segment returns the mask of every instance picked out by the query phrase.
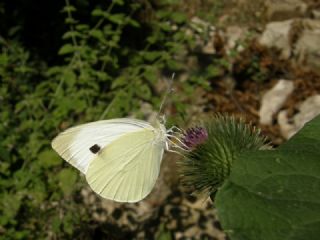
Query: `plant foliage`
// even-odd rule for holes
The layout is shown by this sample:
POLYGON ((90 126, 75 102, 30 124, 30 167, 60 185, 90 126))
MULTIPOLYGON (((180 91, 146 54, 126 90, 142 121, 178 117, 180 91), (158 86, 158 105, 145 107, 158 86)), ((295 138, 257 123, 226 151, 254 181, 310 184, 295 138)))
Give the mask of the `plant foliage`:
MULTIPOLYGON (((142 118, 141 103, 149 103, 157 109, 162 95, 157 87, 161 71, 179 72, 184 66, 181 56, 193 43, 193 36, 185 34, 188 23, 187 15, 178 9, 176 1, 159 1, 156 5, 147 1, 126 1, 118 0, 93 3, 88 1, 66 1, 60 15, 48 13, 52 16, 60 16, 53 19, 59 23, 63 17, 66 21, 62 25, 48 25, 45 31, 37 34, 48 37, 50 32, 62 32, 62 41, 54 42, 53 46, 60 45, 57 55, 43 57, 44 53, 53 52, 35 47, 25 47, 31 42, 25 41, 24 28, 29 15, 20 9, 15 10, 17 26, 6 27, 1 23, 2 34, 0 38, 0 103, 1 109, 0 126, 0 239, 71 239, 84 237, 96 226, 88 223, 92 220, 78 195, 83 182, 76 171, 70 168, 51 150, 50 141, 60 131, 74 124, 102 119, 125 116, 131 113, 142 118)), ((5 24, 12 20, 10 9, 14 7, 6 2, 0 8, 5 24)), ((183 88, 191 88, 193 83, 185 82, 183 88)), ((179 110, 183 111, 184 107, 183 103, 179 103, 179 110)), ((37 25, 33 31, 38 31, 37 25)))
POLYGON ((218 115, 218 114, 205 120, 201 123, 198 124, 207 131, 207 138, 204 142, 185 154, 185 158, 180 162, 182 174, 184 178, 184 183, 196 192, 205 192, 210 195, 213 200, 214 195, 219 188, 229 176, 238 155, 243 151, 263 149, 269 147, 266 143, 266 139, 260 135, 259 129, 254 128, 240 119, 224 115, 218 115))
POLYGON ((320 170, 320 156, 319 152, 320 138, 320 115, 310 122, 299 132, 286 143, 282 145, 277 149, 264 151, 251 151, 239 155, 233 167, 229 178, 218 191, 215 202, 218 210, 218 214, 224 228, 232 240, 254 240, 258 239, 273 240, 283 239, 290 240, 301 240, 306 239, 315 240, 319 238, 320 234, 320 182, 319 178, 320 170))

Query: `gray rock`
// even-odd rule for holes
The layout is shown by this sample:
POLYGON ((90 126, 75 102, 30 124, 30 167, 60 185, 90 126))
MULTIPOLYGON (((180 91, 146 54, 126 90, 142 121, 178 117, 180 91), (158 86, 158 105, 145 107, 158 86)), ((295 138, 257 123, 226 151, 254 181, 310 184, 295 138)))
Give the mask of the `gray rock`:
POLYGON ((287 115, 287 111, 285 110, 281 111, 278 115, 278 122, 282 136, 288 139, 290 138, 304 126, 304 124, 311 120, 315 117, 320 114, 320 95, 314 95, 305 100, 299 107, 299 111, 300 112, 295 115, 294 115, 293 119, 289 119, 287 115))
POLYGON ((299 108, 300 112, 294 116, 294 122, 297 129, 301 129, 304 125, 305 123, 309 121, 315 117, 319 114, 320 114, 320 95, 314 95, 305 100, 300 106, 299 108))
POLYGON ((290 42, 290 33, 291 27, 294 21, 295 20, 288 20, 286 21, 268 23, 265 30, 258 41, 262 45, 269 48, 276 48, 280 50, 281 51, 280 58, 285 59, 289 59, 291 55, 292 49, 290 42))
POLYGON ((275 48, 280 50, 280 58, 286 60, 291 59, 292 61, 300 66, 304 66, 309 68, 320 75, 320 20, 304 19, 293 19, 289 20, 280 22, 274 22, 267 24, 266 28, 258 41, 263 46, 270 48, 275 48))
POLYGON ((269 125, 273 124, 272 123, 273 115, 277 113, 283 105, 287 98, 292 92, 294 89, 294 85, 292 81, 286 80, 279 80, 278 82, 272 89, 265 93, 262 99, 261 105, 259 113, 260 119, 260 124, 269 125))
POLYGON ((312 17, 316 19, 320 19, 320 9, 314 9, 316 10, 312 10, 312 11, 311 14, 312 12, 312 17))
POLYGON ((302 24, 303 29, 300 34, 300 36, 295 45, 294 55, 297 62, 300 66, 302 64, 307 66, 320 75, 320 20, 315 20, 305 19, 302 24))
POLYGON ((287 20, 293 18, 302 17, 306 14, 308 9, 308 5, 301 0, 267 0, 265 3, 265 12, 267 20, 272 21, 280 21, 287 20))

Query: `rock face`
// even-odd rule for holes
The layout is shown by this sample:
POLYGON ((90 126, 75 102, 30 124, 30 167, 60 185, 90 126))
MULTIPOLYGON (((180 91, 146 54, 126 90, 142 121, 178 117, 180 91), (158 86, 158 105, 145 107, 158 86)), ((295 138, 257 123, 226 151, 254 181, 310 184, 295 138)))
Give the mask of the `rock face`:
POLYGON ((293 63, 303 66, 307 67, 320 75, 320 20, 304 19, 292 19, 286 21, 276 22, 272 22, 267 25, 265 30, 259 39, 258 42, 262 45, 269 48, 277 48, 280 52, 280 58, 286 60, 291 59, 293 63))
POLYGON ((320 95, 314 95, 305 100, 299 107, 299 113, 298 113, 290 120, 287 115, 287 110, 284 110, 279 113, 278 118, 278 122, 280 127, 281 133, 287 140, 291 137, 303 127, 305 123, 311 120, 319 114, 320 114, 320 95))
POLYGON ((298 64, 304 64, 320 75, 320 20, 313 20, 307 19, 302 22, 303 26, 303 30, 301 32, 300 37, 297 41, 295 45, 294 55, 298 64))
POLYGON ((265 3, 265 11, 267 20, 272 21, 280 21, 287 20, 293 18, 302 17, 306 14, 308 9, 308 5, 304 2, 301 0, 267 0, 265 3))
POLYGON ((272 123, 273 115, 278 112, 283 105, 287 98, 292 92, 294 90, 294 86, 292 81, 284 80, 279 80, 279 82, 270 90, 263 96, 261 106, 259 113, 260 119, 260 123, 266 125, 271 125, 272 123))
POLYGON ((272 22, 268 24, 267 25, 265 30, 261 36, 259 40, 260 44, 269 48, 275 48, 280 50, 281 51, 280 58, 284 59, 288 59, 291 55, 292 49, 291 50, 290 31, 294 20, 286 20, 288 21, 276 22, 272 22))

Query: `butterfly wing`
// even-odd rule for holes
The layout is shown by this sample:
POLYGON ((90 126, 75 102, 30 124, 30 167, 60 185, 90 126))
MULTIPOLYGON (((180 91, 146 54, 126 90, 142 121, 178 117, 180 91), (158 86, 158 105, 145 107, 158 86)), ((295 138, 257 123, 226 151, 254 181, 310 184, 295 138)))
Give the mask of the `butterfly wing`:
POLYGON ((139 120, 126 118, 121 118, 119 119, 105 120, 93 122, 70 128, 59 134, 52 142, 52 147, 61 157, 85 174, 91 161, 95 158, 97 154, 94 150, 102 149, 123 135, 143 129, 153 129, 153 127, 147 122, 139 120))
POLYGON ((157 141, 156 131, 145 128, 141 130, 124 135, 114 141, 103 149, 90 164, 86 176, 86 178, 91 188, 102 197, 121 202, 136 202, 147 196, 151 191, 158 177, 160 170, 160 166, 164 150, 164 141, 157 141))

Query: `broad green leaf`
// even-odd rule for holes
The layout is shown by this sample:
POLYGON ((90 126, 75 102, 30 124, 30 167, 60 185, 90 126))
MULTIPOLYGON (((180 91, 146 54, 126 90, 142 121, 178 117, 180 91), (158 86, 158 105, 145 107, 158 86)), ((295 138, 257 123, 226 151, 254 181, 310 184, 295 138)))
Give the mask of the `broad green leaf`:
POLYGON ((220 220, 225 231, 230 236, 232 240, 309 240, 315 240, 319 239, 320 233, 320 153, 319 149, 320 143, 320 115, 310 122, 298 133, 290 140, 275 150, 249 152, 242 154, 235 162, 230 177, 218 192, 215 200, 220 220))

